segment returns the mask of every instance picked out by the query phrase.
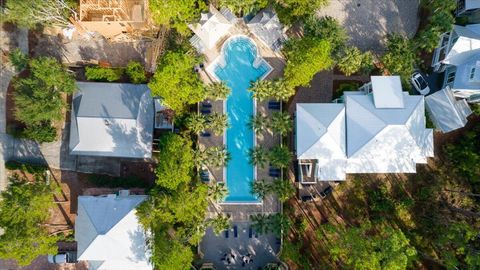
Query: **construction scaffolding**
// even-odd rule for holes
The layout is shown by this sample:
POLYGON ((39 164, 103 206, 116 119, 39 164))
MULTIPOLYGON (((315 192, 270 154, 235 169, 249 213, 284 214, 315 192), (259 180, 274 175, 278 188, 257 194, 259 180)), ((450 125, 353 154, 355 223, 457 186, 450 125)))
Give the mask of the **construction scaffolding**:
POLYGON ((97 32, 109 39, 113 40, 117 39, 121 40, 132 39, 136 39, 144 37, 154 37, 159 29, 151 21, 148 9, 148 0, 79 0, 79 10, 77 23, 84 29, 91 32, 97 32))

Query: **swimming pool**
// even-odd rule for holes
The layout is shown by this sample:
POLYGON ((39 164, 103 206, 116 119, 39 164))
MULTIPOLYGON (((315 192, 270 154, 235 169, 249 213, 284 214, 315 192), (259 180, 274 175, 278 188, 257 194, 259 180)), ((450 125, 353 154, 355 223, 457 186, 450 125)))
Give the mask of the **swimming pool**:
POLYGON ((251 93, 248 90, 252 81, 255 81, 260 78, 263 79, 272 69, 270 65, 262 58, 257 58, 257 48, 249 38, 241 36, 229 39, 224 45, 222 49, 222 54, 214 65, 212 71, 218 79, 224 81, 232 90, 230 95, 227 99, 225 105, 230 124, 225 136, 225 141, 227 149, 231 156, 231 160, 228 162, 224 175, 226 179, 226 185, 229 193, 225 200, 225 203, 259 203, 258 199, 251 192, 251 184, 254 180, 256 175, 254 166, 250 164, 248 155, 249 149, 253 148, 255 144, 255 135, 252 129, 248 125, 250 118, 255 112, 255 103, 251 93))

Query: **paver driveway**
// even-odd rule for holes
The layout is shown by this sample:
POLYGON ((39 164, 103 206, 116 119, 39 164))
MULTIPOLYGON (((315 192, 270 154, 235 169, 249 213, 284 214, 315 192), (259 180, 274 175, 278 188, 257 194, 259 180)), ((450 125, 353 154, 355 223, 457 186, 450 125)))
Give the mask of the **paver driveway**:
POLYGON ((363 50, 372 50, 380 54, 384 49, 384 38, 387 33, 400 33, 412 37, 416 32, 419 22, 418 14, 419 8, 419 0, 331 0, 328 6, 319 10, 317 16, 330 16, 335 18, 346 28, 347 32, 351 38, 351 43, 363 50))

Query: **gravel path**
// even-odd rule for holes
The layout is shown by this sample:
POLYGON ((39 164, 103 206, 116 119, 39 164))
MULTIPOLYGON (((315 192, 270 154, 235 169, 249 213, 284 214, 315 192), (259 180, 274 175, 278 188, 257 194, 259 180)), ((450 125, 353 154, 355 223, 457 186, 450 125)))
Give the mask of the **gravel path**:
POLYGON ((351 38, 350 42, 363 50, 371 50, 377 53, 382 53, 384 49, 384 38, 387 33, 400 33, 409 37, 413 37, 418 27, 419 21, 418 15, 419 5, 419 0, 330 0, 330 4, 326 7, 321 9, 317 12, 317 16, 330 16, 335 18, 346 28, 347 32, 351 38))

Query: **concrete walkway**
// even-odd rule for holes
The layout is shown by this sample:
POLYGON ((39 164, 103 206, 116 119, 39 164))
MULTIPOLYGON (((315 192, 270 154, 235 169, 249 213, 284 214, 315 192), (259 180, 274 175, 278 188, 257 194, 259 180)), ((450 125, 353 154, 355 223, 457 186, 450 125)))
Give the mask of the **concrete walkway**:
POLYGON ((387 33, 399 33, 409 37, 413 37, 417 30, 419 23, 419 0, 330 0, 329 5, 320 9, 317 13, 317 17, 330 16, 338 20, 345 28, 348 34, 351 38, 350 42, 362 50, 371 50, 377 53, 382 53, 384 49, 384 38, 387 33))
MULTIPOLYGON (((10 158, 12 154, 13 140, 11 136, 6 133, 6 99, 8 86, 12 78, 15 74, 14 67, 10 64, 6 62, 6 58, 0 57, 0 192, 6 189, 8 183, 4 162, 10 158)), ((8 25, 0 24, 0 49, 4 56, 16 48, 20 48, 23 52, 28 53, 28 31, 25 29, 21 29, 8 25)))

